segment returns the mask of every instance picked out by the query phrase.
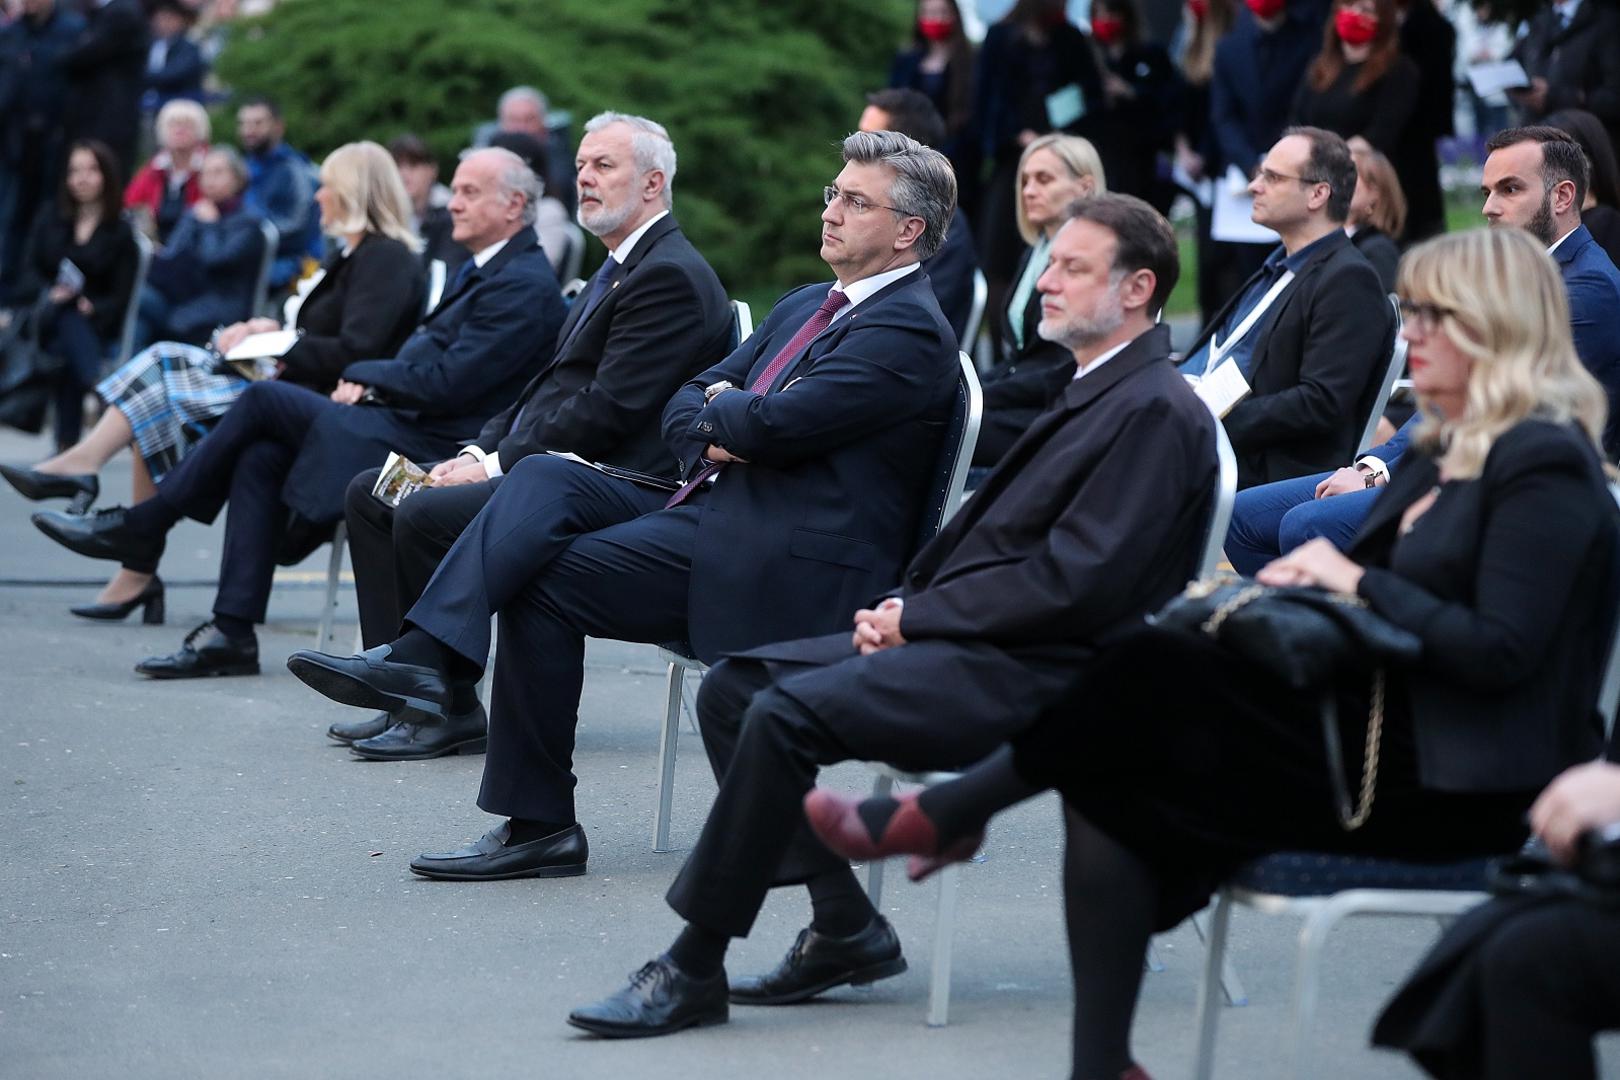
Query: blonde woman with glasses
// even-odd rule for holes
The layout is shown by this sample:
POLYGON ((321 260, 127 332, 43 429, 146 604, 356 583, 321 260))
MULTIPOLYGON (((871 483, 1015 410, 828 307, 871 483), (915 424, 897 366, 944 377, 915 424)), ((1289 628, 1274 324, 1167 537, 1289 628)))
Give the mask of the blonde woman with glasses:
MULTIPOLYGON (((345 367, 353 361, 393 356, 419 320, 425 287, 417 240, 410 227, 410 205, 396 165, 386 150, 373 142, 357 142, 333 150, 322 165, 317 199, 324 233, 337 245, 286 327, 298 334, 296 343, 279 356, 273 377, 331 392, 345 367)), ((216 330, 209 349, 167 341, 145 349, 95 388, 108 407, 93 430, 78 444, 28 470, 0 465, 0 474, 28 498, 72 497, 85 506, 99 493, 99 469, 126 445, 134 449, 134 503, 151 497, 155 483, 199 441, 249 384, 248 377, 219 358, 252 335, 284 328, 275 319, 255 318, 216 330)), ((154 565, 123 566, 92 603, 71 610, 90 619, 123 619, 140 606, 148 624, 163 621, 163 588, 154 565)))
POLYGON ((971 853, 990 815, 1049 786, 1061 790, 1068 807, 1067 916, 1075 989, 1074 1076, 1092 1078, 1146 1075, 1132 1062, 1130 1031, 1147 939, 1203 907, 1220 883, 1251 859, 1284 850, 1327 851, 1440 863, 1514 851, 1527 836, 1526 813, 1548 780, 1602 749, 1596 702, 1620 585, 1620 525, 1598 449, 1606 398, 1575 355, 1561 276, 1539 243, 1518 229, 1447 234, 1410 251, 1398 277, 1414 383, 1425 415, 1406 464, 1380 498, 1346 556, 1319 539, 1264 567, 1257 577, 1268 585, 1310 587, 1354 598, 1421 641, 1420 659, 1385 671, 1382 709, 1374 708, 1367 675, 1339 678, 1336 687, 1344 780, 1367 816, 1341 823, 1314 694, 1300 694, 1199 636, 1130 628, 1079 675, 1071 700, 959 780, 884 803, 813 791, 806 804, 812 826, 835 851, 863 859, 906 851, 927 857, 914 876, 971 853))

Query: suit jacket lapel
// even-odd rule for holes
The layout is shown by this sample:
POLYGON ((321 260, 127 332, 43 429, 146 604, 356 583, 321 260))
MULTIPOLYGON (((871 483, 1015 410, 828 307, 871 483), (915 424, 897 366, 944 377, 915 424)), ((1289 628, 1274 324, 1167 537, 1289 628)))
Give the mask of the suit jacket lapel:
MULTIPOLYGON (((837 318, 819 334, 812 338, 784 368, 772 385, 769 392, 773 392, 797 377, 797 369, 802 366, 814 348, 823 341, 838 336, 857 325, 857 320, 875 304, 900 289, 914 284, 921 279, 923 272, 919 269, 898 279, 871 296, 841 318, 837 318)), ((826 290, 812 291, 817 307, 826 296, 826 290)), ((801 327, 815 310, 814 306, 807 308, 804 319, 797 322, 801 327)), ((767 364, 771 357, 763 357, 767 364)), ((828 288, 836 283, 828 283, 828 288)))
POLYGON ((423 322, 430 321, 446 310, 477 283, 498 273, 500 269, 519 254, 539 244, 531 227, 525 228, 512 236, 501 250, 481 267, 474 264, 473 268, 460 285, 443 296, 439 303, 423 322))
POLYGON ((1224 304, 1204 328, 1186 352, 1185 356, 1190 357, 1206 344, 1226 322, 1237 304, 1264 271, 1262 267, 1250 276, 1224 304))

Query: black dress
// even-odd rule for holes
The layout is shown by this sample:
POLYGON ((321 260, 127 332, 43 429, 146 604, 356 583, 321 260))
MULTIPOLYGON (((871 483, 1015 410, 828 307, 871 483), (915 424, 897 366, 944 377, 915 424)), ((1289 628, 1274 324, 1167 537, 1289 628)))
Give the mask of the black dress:
POLYGON ((1353 85, 1361 70, 1361 64, 1347 64, 1333 82, 1320 91, 1312 89, 1308 76, 1301 84, 1294 102, 1292 116, 1293 123, 1324 128, 1347 138, 1360 135, 1386 156, 1392 157, 1412 113, 1419 77, 1417 66, 1410 58, 1399 55, 1393 65, 1372 85, 1358 92, 1353 85))
POLYGON ((1354 245, 1373 266, 1386 293, 1394 292, 1400 251, 1394 240, 1376 227, 1364 225, 1358 228, 1351 238, 1354 245))
POLYGON ((96 335, 106 344, 118 338, 129 301, 137 265, 137 252, 130 225, 122 217, 99 224, 84 245, 77 242, 74 222, 55 212, 39 215, 30 239, 28 261, 35 289, 40 292, 48 290, 55 281, 62 260, 71 261, 85 276, 82 294, 94 308, 88 320, 96 335))
MULTIPOLYGON (((1526 837, 1524 813, 1546 782, 1568 765, 1597 755, 1603 739, 1595 705, 1620 578, 1620 527, 1595 451, 1569 428, 1528 420, 1497 439, 1480 478, 1443 484, 1435 502, 1406 535, 1397 535, 1401 513, 1434 486, 1438 469, 1418 448, 1377 505, 1349 553, 1367 569, 1358 591, 1380 615, 1419 634, 1425 654, 1414 668, 1389 672, 1376 795, 1369 821, 1349 833, 1337 821, 1317 704, 1199 638, 1152 629, 1137 631, 1099 657, 1067 703, 1013 742, 1018 770, 1034 784, 1058 787, 1083 817, 1141 857, 1159 884, 1158 926, 1166 929, 1205 905, 1218 884, 1249 859, 1282 850, 1335 851, 1433 862, 1510 852, 1526 837)), ((1370 682, 1358 676, 1336 691, 1347 786, 1353 797, 1360 785, 1370 682)))

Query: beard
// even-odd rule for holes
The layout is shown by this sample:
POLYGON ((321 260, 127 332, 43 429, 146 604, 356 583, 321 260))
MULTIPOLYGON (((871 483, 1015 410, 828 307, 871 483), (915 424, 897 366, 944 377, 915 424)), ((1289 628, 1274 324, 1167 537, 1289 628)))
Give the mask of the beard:
POLYGON ((1106 339, 1115 333, 1123 324, 1125 316, 1116 283, 1090 312, 1075 314, 1067 318, 1042 318, 1036 331, 1041 338, 1072 350, 1088 347, 1106 339))
POLYGON ((1556 227, 1551 204, 1551 192, 1547 192, 1542 203, 1525 228, 1545 246, 1551 246, 1557 238, 1556 227))
POLYGON ((576 210, 576 220, 579 225, 594 236, 600 237, 614 232, 629 220, 635 208, 634 203, 628 199, 619 207, 610 207, 604 203, 600 208, 588 211, 582 203, 576 210))

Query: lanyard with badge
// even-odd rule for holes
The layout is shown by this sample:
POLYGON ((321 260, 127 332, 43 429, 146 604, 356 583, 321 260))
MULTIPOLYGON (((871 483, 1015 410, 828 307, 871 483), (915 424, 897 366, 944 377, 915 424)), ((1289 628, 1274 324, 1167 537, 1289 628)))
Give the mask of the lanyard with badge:
POLYGON ((1294 278, 1294 271, 1288 270, 1280 277, 1238 324, 1223 343, 1212 334, 1208 356, 1203 375, 1195 380, 1194 389, 1216 414, 1222 418, 1252 390, 1234 358, 1230 356, 1231 350, 1248 334, 1294 278))

